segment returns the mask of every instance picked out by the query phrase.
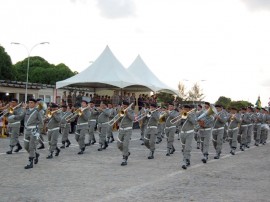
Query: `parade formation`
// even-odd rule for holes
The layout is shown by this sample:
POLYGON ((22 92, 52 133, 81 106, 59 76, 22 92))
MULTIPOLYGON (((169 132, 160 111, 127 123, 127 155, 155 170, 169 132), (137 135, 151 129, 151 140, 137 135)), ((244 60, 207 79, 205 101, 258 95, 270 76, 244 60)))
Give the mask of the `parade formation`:
POLYGON ((177 105, 170 103, 159 107, 156 103, 144 103, 139 109, 138 113, 135 113, 135 103, 124 100, 121 105, 108 101, 103 101, 97 107, 95 102, 86 100, 82 100, 77 107, 71 107, 65 104, 60 106, 54 103, 47 105, 43 100, 29 99, 27 103, 18 103, 18 100, 14 98, 7 106, 2 109, 1 118, 6 118, 8 122, 7 130, 10 138, 9 150, 5 153, 8 155, 19 152, 22 148, 18 139, 20 134, 21 125, 23 126, 24 148, 29 154, 28 162, 24 168, 29 169, 33 168, 34 164, 38 164, 40 155, 37 150, 45 148, 44 141, 44 135, 47 135, 49 146, 47 159, 51 159, 65 154, 62 150, 69 147, 71 143, 68 136, 74 131, 76 140, 79 146, 79 151, 76 155, 83 155, 87 147, 96 143, 98 138, 99 147, 97 151, 102 151, 108 148, 110 142, 117 141, 117 148, 120 150, 122 158, 121 166, 127 166, 130 154, 129 145, 135 124, 139 125, 141 133, 140 144, 146 147, 149 151, 148 160, 155 159, 155 149, 164 138, 167 142, 165 157, 173 155, 175 151, 174 142, 177 133, 182 147, 182 158, 179 157, 182 169, 187 169, 191 164, 192 158, 191 153, 193 140, 197 142, 197 149, 201 150, 202 155, 201 159, 202 163, 207 164, 209 153, 209 146, 212 142, 216 153, 213 159, 220 159, 223 145, 228 142, 230 146, 230 154, 235 156, 237 148, 243 151, 250 146, 253 137, 256 146, 265 145, 268 137, 270 120, 269 112, 266 108, 250 107, 238 109, 233 107, 227 110, 218 104, 215 105, 208 102, 196 105, 177 105), (62 146, 58 147, 60 133, 62 146), (117 130, 117 133, 113 133, 112 130, 117 130), (89 134, 89 138, 85 137, 89 134), (89 139, 88 143, 85 139, 89 139))

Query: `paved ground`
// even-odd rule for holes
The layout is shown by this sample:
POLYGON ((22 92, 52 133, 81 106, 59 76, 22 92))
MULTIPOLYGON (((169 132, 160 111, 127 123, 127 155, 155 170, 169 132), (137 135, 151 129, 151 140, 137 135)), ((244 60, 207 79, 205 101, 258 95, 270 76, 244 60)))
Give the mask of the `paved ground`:
POLYGON ((127 166, 121 168, 120 164, 122 159, 120 151, 116 147, 116 143, 110 144, 108 148, 102 152, 97 151, 98 145, 87 147, 85 154, 80 156, 76 154, 79 150, 72 133, 70 137, 72 143, 71 147, 61 150, 60 156, 49 160, 46 159, 47 149, 40 151, 41 155, 39 164, 35 165, 33 169, 27 170, 23 168, 27 162, 28 156, 24 150, 18 154, 6 155, 10 139, 0 139, 0 163, 1 167, 0 178, 0 201, 36 202, 42 201, 55 202, 69 201, 73 202, 90 201, 115 201, 119 202, 136 201, 154 202, 159 201, 211 201, 215 202, 222 201, 252 201, 270 201, 270 148, 269 143, 263 146, 252 147, 244 152, 239 152, 234 156, 229 155, 229 144, 225 143, 221 160, 213 160, 214 152, 211 144, 210 160, 206 165, 201 162, 201 151, 195 148, 195 140, 192 153, 191 166, 186 170, 182 170, 180 163, 182 159, 180 144, 176 137, 175 145, 177 151, 170 157, 165 157, 166 149, 165 138, 157 147, 154 160, 147 160, 148 151, 145 147, 140 145, 139 130, 134 130, 130 147, 131 155, 127 166))

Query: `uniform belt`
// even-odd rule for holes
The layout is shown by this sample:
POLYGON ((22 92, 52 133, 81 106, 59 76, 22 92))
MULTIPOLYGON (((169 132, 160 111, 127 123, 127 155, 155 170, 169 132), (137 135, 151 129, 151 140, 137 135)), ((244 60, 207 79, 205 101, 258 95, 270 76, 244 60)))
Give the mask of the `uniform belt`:
POLYGON ((16 121, 18 122, 9 123, 9 125, 17 124, 21 122, 20 121, 16 121))
POLYGON ((198 130, 204 130, 205 131, 213 129, 211 128, 203 128, 198 130))
POLYGON ((181 131, 181 133, 191 133, 195 131, 193 130, 190 130, 186 131, 181 131))
POLYGON ((81 123, 77 124, 78 126, 83 125, 85 125, 89 123, 87 122, 85 123, 81 123))
POLYGON ((219 127, 221 128, 213 128, 213 130, 220 130, 225 128, 223 127, 219 127))
POLYGON ((248 124, 248 126, 252 126, 254 124, 248 124))
POLYGON ((248 127, 248 125, 241 125, 241 127, 248 127))
POLYGON ((151 128, 149 129, 155 128, 156 130, 157 126, 149 126, 146 128, 151 128))
POLYGON ((59 130, 59 127, 55 127, 57 128, 48 129, 48 132, 56 130, 59 130))
POLYGON ((133 128, 131 127, 128 127, 124 128, 119 128, 119 130, 129 130, 133 128))
POLYGON ((256 123, 256 125, 261 125, 261 123, 256 123))
POLYGON ((88 121, 95 121, 96 123, 96 119, 92 119, 90 120, 88 121))
POLYGON ((37 127, 35 126, 27 126, 26 129, 35 129, 37 127))
POLYGON ((232 131, 238 129, 238 127, 234 128, 228 130, 232 131))
POLYGON ((177 126, 168 126, 170 127, 165 127, 165 129, 175 128, 177 126))

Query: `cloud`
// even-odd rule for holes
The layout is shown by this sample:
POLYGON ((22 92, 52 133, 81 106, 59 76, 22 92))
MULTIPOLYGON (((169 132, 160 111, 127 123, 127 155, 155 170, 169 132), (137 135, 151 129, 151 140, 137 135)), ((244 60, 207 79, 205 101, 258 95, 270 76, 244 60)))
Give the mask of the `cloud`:
POLYGON ((134 0, 97 0, 97 5, 100 11, 102 16, 108 18, 123 18, 133 16, 135 15, 135 3, 132 1, 134 0))
POLYGON ((254 11, 261 10, 266 10, 270 11, 270 1, 268 0, 242 0, 247 6, 249 9, 254 11))

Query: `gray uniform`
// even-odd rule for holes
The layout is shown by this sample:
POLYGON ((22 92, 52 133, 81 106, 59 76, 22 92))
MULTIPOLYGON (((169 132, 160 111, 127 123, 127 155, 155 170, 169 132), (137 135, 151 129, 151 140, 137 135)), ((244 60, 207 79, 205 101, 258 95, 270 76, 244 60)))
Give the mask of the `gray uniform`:
POLYGON ((261 129, 260 143, 263 144, 265 144, 268 136, 269 130, 270 115, 268 114, 263 114, 263 121, 261 129))
POLYGON ((255 117, 254 113, 250 112, 249 114, 251 122, 248 124, 247 135, 246 142, 246 146, 248 149, 251 142, 251 137, 253 137, 254 127, 254 122, 256 121, 256 117, 255 117))
MULTIPOLYGON (((209 145, 210 139, 212 132, 212 128, 214 123, 214 119, 213 116, 209 115, 205 115, 201 120, 203 123, 203 125, 201 125, 199 130, 201 138, 201 150, 204 156, 204 160, 206 160, 208 159, 209 149, 209 145)), ((204 110, 205 113, 208 110, 204 110)))
MULTIPOLYGON (((196 127, 194 127, 194 138, 197 143, 197 147, 199 150, 201 142, 201 137, 199 127, 196 123, 196 127)), ((198 118, 203 112, 203 110, 198 111, 196 113, 196 117, 198 118)))
MULTIPOLYGON (((108 142, 110 138, 114 139, 113 136, 113 132, 112 132, 114 124, 110 125, 109 125, 107 129, 107 134, 108 142)), ((109 120, 112 120, 117 114, 117 112, 115 108, 111 108, 110 110, 109 108, 110 115, 109 116, 109 120)))
POLYGON ((93 142, 97 141, 95 139, 95 133, 94 135, 97 120, 99 113, 98 109, 95 107, 91 108, 90 109, 90 115, 88 123, 89 127, 89 144, 91 140, 93 142))
MULTIPOLYGON (((10 116, 8 118, 8 130, 10 137, 10 145, 11 151, 13 147, 17 145, 18 146, 19 146, 19 142, 18 138, 20 133, 21 120, 14 120, 14 118, 9 118, 10 116)), ((22 108, 17 108, 15 109, 14 110, 13 115, 22 115, 23 113, 23 112, 22 108)))
POLYGON ((239 130, 239 127, 241 123, 242 119, 241 120, 241 115, 240 113, 236 113, 236 114, 231 116, 230 119, 228 127, 228 134, 229 144, 231 149, 234 150, 237 148, 237 138, 239 130))
POLYGON ((227 118, 227 113, 223 110, 219 112, 218 115, 220 118, 215 120, 214 125, 212 131, 212 139, 213 145, 216 151, 217 155, 220 155, 222 150, 223 139, 224 131, 224 127, 227 121, 228 117, 227 118))
POLYGON ((151 150, 149 151, 154 151, 155 149, 155 143, 157 132, 157 128, 159 117, 159 113, 158 111, 154 111, 149 118, 146 128, 144 139, 145 146, 149 149, 151 150))
POLYGON ((194 137, 194 126, 197 124, 196 119, 196 114, 193 112, 189 114, 182 127, 180 133, 180 138, 183 150, 183 159, 184 163, 190 162, 190 155, 192 147, 192 141, 194 137))
POLYGON ((88 131, 88 120, 90 116, 90 112, 89 109, 85 109, 84 111, 83 109, 82 115, 78 117, 76 129, 75 136, 75 138, 78 143, 81 150, 82 151, 86 150, 85 149, 85 135, 88 131))
POLYGON ((98 124, 99 138, 99 143, 101 146, 106 145, 107 145, 106 142, 107 129, 109 125, 108 124, 110 114, 110 110, 107 108, 103 110, 98 117, 98 122, 97 120, 98 124))
POLYGON ((171 123, 171 120, 175 118, 179 115, 179 112, 175 110, 173 110, 169 112, 165 123, 165 134, 167 138, 167 154, 169 155, 174 149, 173 142, 174 144, 174 138, 176 130, 176 126, 178 122, 174 123, 171 123))
MULTIPOLYGON (((38 125, 39 123, 43 123, 43 120, 40 113, 39 112, 36 108, 31 108, 33 109, 28 109, 24 111, 21 115, 15 115, 14 120, 19 120, 24 119, 24 146, 25 150, 29 153, 29 158, 35 158, 36 144, 38 136, 38 125)), ((42 125, 41 125, 42 127, 44 126, 42 125)))
POLYGON ((122 152, 123 158, 127 158, 129 155, 129 144, 132 133, 133 122, 135 117, 134 111, 132 109, 128 109, 126 113, 122 119, 121 120, 119 126, 119 132, 117 145, 118 149, 122 152))
POLYGON ((251 115, 250 117, 249 113, 245 112, 246 113, 242 114, 242 120, 239 133, 238 141, 240 144, 240 149, 243 151, 247 143, 247 137, 248 129, 248 125, 251 124, 251 115))
POLYGON ((63 112, 63 110, 60 115, 61 117, 60 126, 62 137, 62 142, 63 144, 68 141, 68 137, 71 127, 70 122, 69 124, 66 120, 66 118, 71 116, 72 112, 68 111, 63 112))
POLYGON ((145 131, 148 121, 149 118, 145 115, 147 114, 149 110, 143 107, 141 107, 143 108, 139 111, 138 116, 144 116, 144 118, 143 118, 139 121, 140 125, 141 135, 141 140, 144 141, 145 131))
POLYGON ((48 130, 47 132, 48 136, 49 148, 50 153, 53 153, 55 149, 56 151, 57 145, 59 134, 61 117, 61 113, 59 112, 55 112, 49 120, 47 126, 48 130))
POLYGON ((262 114, 260 112, 256 112, 258 113, 255 113, 256 119, 254 127, 254 139, 256 143, 255 143, 258 147, 258 145, 260 141, 261 131, 261 127, 263 119, 262 114))

